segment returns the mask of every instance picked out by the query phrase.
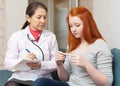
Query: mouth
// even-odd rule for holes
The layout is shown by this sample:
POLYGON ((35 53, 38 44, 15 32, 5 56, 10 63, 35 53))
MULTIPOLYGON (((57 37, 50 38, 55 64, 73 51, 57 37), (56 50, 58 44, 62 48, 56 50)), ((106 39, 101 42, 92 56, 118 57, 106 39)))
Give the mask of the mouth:
POLYGON ((73 33, 73 35, 77 35, 77 33, 73 33))
POLYGON ((72 34, 76 37, 78 37, 78 33, 74 33, 72 34))
POLYGON ((39 25, 39 27, 44 27, 46 25, 39 25))

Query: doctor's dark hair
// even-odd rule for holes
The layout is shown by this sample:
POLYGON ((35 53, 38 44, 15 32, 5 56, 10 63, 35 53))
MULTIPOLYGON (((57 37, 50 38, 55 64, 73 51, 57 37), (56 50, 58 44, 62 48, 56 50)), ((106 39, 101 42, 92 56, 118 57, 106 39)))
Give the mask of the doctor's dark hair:
MULTIPOLYGON (((35 12, 38 7, 43 8, 47 13, 47 8, 43 3, 39 2, 32 2, 34 3, 30 3, 27 8, 26 11, 26 15, 29 15, 27 16, 32 17, 33 16, 35 12)), ((26 21, 21 29, 25 29, 29 24, 29 23, 26 19, 26 21)))

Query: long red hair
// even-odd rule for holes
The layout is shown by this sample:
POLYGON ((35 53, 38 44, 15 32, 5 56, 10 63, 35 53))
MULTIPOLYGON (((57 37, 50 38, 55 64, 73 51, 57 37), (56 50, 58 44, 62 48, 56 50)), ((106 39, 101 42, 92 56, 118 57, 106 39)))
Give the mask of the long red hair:
POLYGON ((68 14, 66 20, 67 20, 68 30, 68 48, 67 52, 71 52, 73 50, 79 45, 80 45, 81 41, 80 38, 75 38, 71 32, 69 22, 69 16, 71 15, 72 16, 76 16, 80 18, 82 20, 83 24, 83 36, 85 40, 86 41, 90 44, 94 42, 95 40, 100 38, 103 39, 103 38, 98 29, 94 19, 92 15, 89 10, 84 7, 79 6, 81 7, 76 7, 71 9, 71 10, 68 14))

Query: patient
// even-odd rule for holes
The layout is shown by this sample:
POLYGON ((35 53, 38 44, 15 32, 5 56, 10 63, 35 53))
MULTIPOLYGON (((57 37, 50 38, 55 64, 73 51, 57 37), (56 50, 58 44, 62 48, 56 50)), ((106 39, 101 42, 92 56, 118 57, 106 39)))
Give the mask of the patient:
POLYGON ((66 81, 64 82, 58 81, 46 78, 38 78, 33 84, 33 86, 111 86, 113 80, 112 67, 112 55, 106 42, 100 33, 97 27, 93 17, 89 10, 84 7, 76 7, 71 9, 67 16, 68 34, 68 48, 67 52, 68 54, 61 52, 60 51, 56 53, 56 58, 57 70, 59 78, 63 81, 66 81), (62 62, 65 61, 64 63, 62 62))

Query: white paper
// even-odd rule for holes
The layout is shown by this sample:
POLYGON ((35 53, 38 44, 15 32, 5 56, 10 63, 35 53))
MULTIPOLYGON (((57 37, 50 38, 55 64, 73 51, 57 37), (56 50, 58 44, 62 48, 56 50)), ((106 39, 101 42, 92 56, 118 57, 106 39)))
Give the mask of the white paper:
POLYGON ((17 64, 14 66, 13 70, 20 71, 27 71, 32 69, 28 66, 27 67, 27 63, 33 62, 37 62, 36 63, 40 62, 40 60, 26 60, 24 59, 22 60, 17 64))

